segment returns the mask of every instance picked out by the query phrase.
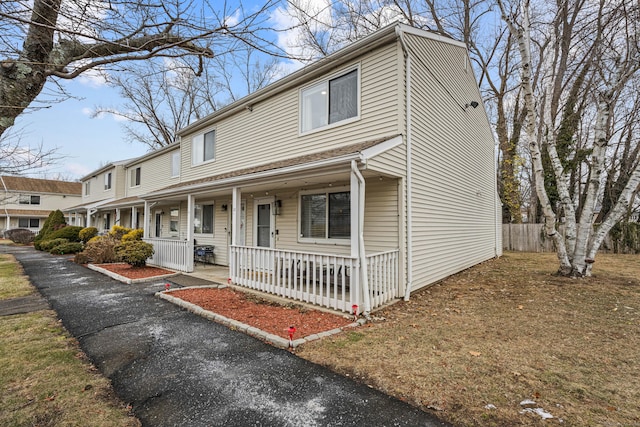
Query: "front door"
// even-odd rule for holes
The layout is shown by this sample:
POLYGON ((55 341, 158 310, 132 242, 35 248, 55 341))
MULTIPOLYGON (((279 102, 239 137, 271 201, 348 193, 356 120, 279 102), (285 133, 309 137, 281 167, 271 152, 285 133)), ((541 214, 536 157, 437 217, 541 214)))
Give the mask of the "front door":
POLYGON ((161 212, 156 212, 155 215, 155 236, 156 238, 160 238, 161 236, 161 224, 162 216, 161 212))
MULTIPOLYGON (((275 199, 272 197, 256 199, 254 205, 254 226, 255 246, 265 248, 275 248, 275 234, 274 230, 275 226, 274 216, 272 214, 272 205, 275 199)), ((266 269, 271 270, 273 266, 273 261, 271 256, 264 257, 259 255, 256 260, 256 266, 260 269, 266 269)))
POLYGON ((254 220, 255 224, 254 231, 256 246, 260 247, 273 248, 275 240, 274 225, 274 219, 271 211, 273 202, 273 198, 263 198, 255 200, 254 220))

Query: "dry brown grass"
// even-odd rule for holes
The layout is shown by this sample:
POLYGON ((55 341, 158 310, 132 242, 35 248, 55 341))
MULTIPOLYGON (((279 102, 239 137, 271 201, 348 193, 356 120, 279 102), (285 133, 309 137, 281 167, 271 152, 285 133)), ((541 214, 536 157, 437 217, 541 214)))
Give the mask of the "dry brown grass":
MULTIPOLYGON (((70 336, 57 320, 53 311, 45 310, 31 313, 0 317, 0 426, 59 426, 132 427, 141 425, 130 413, 130 409, 116 397, 109 381, 92 366, 79 348, 77 341, 70 336)), ((25 277, 21 275, 22 270, 12 256, 3 254, 0 263, 0 299, 26 295, 36 292, 25 277)))
POLYGON ((507 253, 501 259, 491 260, 414 294, 409 302, 401 302, 374 314, 386 318, 355 331, 341 334, 333 338, 307 344, 298 352, 300 356, 362 381, 428 411, 434 411, 438 417, 461 426, 498 426, 556 424, 576 426, 623 426, 640 425, 640 351, 640 257, 636 255, 599 255, 592 278, 576 280, 554 276, 557 264, 554 254, 507 253), (555 417, 545 421, 538 415, 521 412, 523 399, 530 399, 555 417), (495 405, 495 409, 487 409, 487 405, 495 405))

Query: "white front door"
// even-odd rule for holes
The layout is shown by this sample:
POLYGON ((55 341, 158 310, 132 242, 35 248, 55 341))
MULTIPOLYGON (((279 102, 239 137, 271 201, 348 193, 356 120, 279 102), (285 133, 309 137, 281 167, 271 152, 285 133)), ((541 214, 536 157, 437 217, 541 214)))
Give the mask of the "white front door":
MULTIPOLYGON (((267 248, 275 248, 275 219, 272 213, 272 205, 274 201, 274 197, 255 199, 254 204, 254 245, 258 247, 267 248)), ((266 268, 271 270, 273 266, 272 256, 267 257, 270 261, 266 262, 264 257, 259 257, 256 261, 256 266, 260 269, 266 268)))
POLYGON ((273 196, 268 198, 255 199, 254 204, 254 226, 255 246, 271 248, 275 247, 275 234, 274 230, 275 226, 275 221, 271 211, 274 200, 273 196))

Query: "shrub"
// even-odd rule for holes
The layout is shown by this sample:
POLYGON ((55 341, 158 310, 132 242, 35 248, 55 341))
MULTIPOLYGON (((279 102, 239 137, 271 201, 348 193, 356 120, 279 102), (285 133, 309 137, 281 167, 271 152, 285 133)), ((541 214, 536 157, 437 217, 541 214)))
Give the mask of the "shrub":
POLYGON ((83 227, 77 226, 66 226, 64 227, 52 232, 47 236, 47 240, 62 238, 66 239, 71 242, 80 242, 81 240, 79 234, 83 227))
POLYGON ((138 240, 138 241, 142 240, 143 235, 145 230, 141 229, 133 229, 122 237, 122 242, 134 241, 138 240))
POLYGON ((79 235, 80 240, 84 243, 86 243, 92 238, 98 235, 98 229, 95 227, 87 227, 80 230, 79 235))
POLYGON ((54 238, 56 239, 44 240, 39 243, 40 249, 40 250, 49 252, 56 246, 64 244, 69 243, 69 240, 64 238, 54 238))
POLYGON ((114 225, 109 232, 109 236, 113 236, 116 240, 121 241, 124 235, 125 235, 132 231, 132 229, 130 228, 123 227, 118 225, 114 225))
POLYGON ((141 267, 146 265, 146 260, 154 254, 154 250, 151 244, 138 240, 129 241, 119 244, 114 248, 119 260, 125 262, 134 267, 141 267))
POLYGON ((117 261, 116 253, 114 249, 120 242, 110 236, 96 236, 89 240, 84 249, 80 258, 86 261, 80 263, 88 263, 88 262, 100 264, 101 263, 112 263, 117 261))
POLYGON ((25 229, 14 229, 8 230, 3 235, 10 240, 15 243, 22 244, 28 244, 34 242, 35 235, 32 231, 25 229))
POLYGON ((78 264, 88 264, 90 261, 87 255, 83 252, 77 252, 75 256, 73 261, 78 264))
POLYGON ((49 234, 56 230, 57 230, 66 225, 66 222, 63 214, 60 210, 56 210, 51 212, 45 221, 42 228, 39 233, 34 240, 34 245, 36 249, 40 250, 39 245, 39 241, 49 240, 49 234))
POLYGON ((83 250, 83 244, 79 242, 67 242, 53 247, 50 251, 51 254, 73 254, 79 252, 83 250))

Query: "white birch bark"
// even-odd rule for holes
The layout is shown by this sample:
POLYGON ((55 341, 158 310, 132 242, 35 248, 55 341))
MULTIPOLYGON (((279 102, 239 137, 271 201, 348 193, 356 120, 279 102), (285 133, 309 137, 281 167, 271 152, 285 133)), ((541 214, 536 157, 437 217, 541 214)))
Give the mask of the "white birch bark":
POLYGON ((530 46, 531 42, 529 14, 529 1, 523 2, 523 20, 520 28, 516 28, 514 23, 506 16, 502 3, 498 1, 504 18, 512 33, 517 37, 519 50, 521 57, 521 80, 527 117, 525 129, 527 141, 531 155, 532 167, 535 178, 535 190, 541 205, 545 220, 544 229, 547 236, 553 239, 556 246, 557 254, 560 265, 559 270, 561 274, 568 274, 571 270, 571 265, 567 252, 564 239, 556 227, 556 216, 554 212, 544 186, 544 171, 542 161, 541 152, 536 130, 537 114, 532 83, 532 62, 530 46))

